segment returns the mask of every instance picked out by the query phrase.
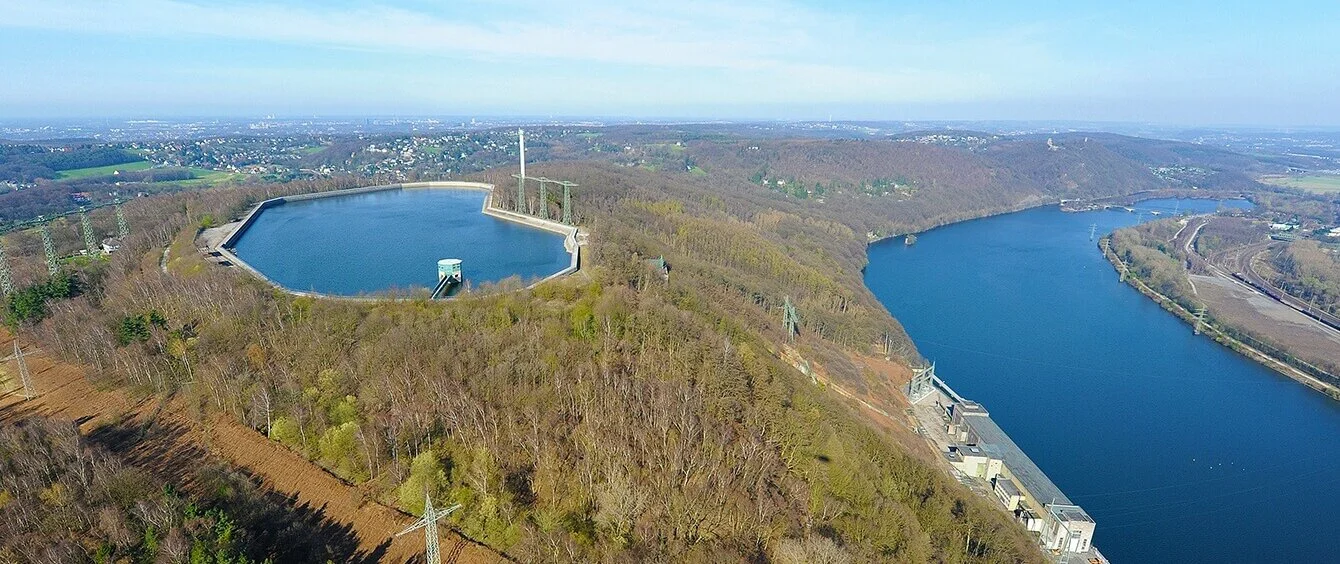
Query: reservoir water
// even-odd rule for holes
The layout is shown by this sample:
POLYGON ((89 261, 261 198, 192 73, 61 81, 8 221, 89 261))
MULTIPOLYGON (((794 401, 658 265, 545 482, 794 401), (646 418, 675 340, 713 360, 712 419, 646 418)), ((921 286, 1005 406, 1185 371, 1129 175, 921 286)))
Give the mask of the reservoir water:
MULTIPOLYGON (((956 224, 926 232, 909 248, 900 239, 871 245, 865 280, 869 288, 906 328, 924 356, 937 362, 937 373, 965 397, 984 403, 991 415, 1072 500, 1083 506, 1098 524, 1093 543, 1115 562, 1336 562, 1340 499, 1328 477, 1340 466, 1340 404, 1192 332, 1190 327, 1123 283, 1089 236, 1094 223, 1099 235, 1136 223, 1143 216, 1122 211, 1067 213, 1048 207, 956 224)), ((1139 209, 1209 211, 1214 201, 1143 201, 1139 209)))
POLYGON ((433 288, 437 281, 437 260, 444 258, 462 258, 465 281, 475 286, 516 276, 526 280, 548 276, 569 266, 570 256, 565 250, 562 235, 494 218, 480 213, 486 193, 475 190, 435 189, 399 189, 283 203, 263 210, 232 248, 242 259, 274 281, 290 289, 340 295, 369 294, 414 287, 433 288))

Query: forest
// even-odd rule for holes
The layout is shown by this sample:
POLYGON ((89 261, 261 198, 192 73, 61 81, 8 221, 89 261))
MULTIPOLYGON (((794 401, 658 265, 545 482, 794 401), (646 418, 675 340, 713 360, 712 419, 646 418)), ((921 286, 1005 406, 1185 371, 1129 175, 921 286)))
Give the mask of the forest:
MULTIPOLYGON (((161 248, 192 238, 204 216, 228 217, 265 195, 262 188, 221 190, 137 201, 126 210, 141 229, 110 262, 100 284, 75 298, 48 302, 49 318, 26 330, 92 369, 100 382, 152 393, 188 394, 207 409, 222 411, 306 455, 347 480, 370 485, 389 502, 416 511, 422 489, 466 506, 454 524, 463 532, 524 561, 738 560, 831 554, 843 559, 1030 561, 1037 557, 1025 535, 1000 512, 897 446, 772 354, 781 332, 770 308, 788 291, 806 310, 808 332, 799 346, 817 359, 845 355, 831 342, 866 348, 897 326, 858 285, 862 240, 843 226, 791 216, 658 175, 600 165, 573 166, 573 177, 585 185, 583 221, 593 232, 590 265, 579 277, 528 292, 502 292, 450 303, 408 302, 365 306, 280 296, 256 281, 224 271, 192 268, 188 254, 166 276, 157 268, 161 248), (662 281, 637 257, 663 253, 675 266, 670 282, 662 281)), ((311 183, 290 190, 332 188, 311 183)))
MULTIPOLYGON (((206 264, 194 250, 197 231, 271 196, 364 185, 378 180, 351 177, 232 187, 138 199, 125 206, 134 234, 108 260, 65 266, 81 284, 76 296, 50 292, 32 234, 12 233, 5 242, 23 291, 42 295, 41 319, 6 314, 6 321, 89 370, 96 383, 145 395, 172 394, 204 411, 227 414, 397 507, 420 512, 423 492, 465 506, 450 522, 463 533, 522 561, 845 561, 1030 562, 1042 559, 1025 532, 1004 513, 895 441, 869 418, 780 359, 784 335, 777 309, 786 297, 798 304, 802 328, 792 349, 851 391, 878 394, 882 376, 857 370, 850 360, 890 341, 897 362, 922 362, 909 338, 861 283, 869 239, 1072 197, 1119 194, 1159 184, 1146 168, 1132 180, 1113 182, 1102 170, 1135 174, 1137 166, 1094 143, 1050 151, 1041 140, 994 150, 1027 152, 1032 173, 1010 168, 976 150, 892 141, 696 139, 684 148, 694 166, 633 166, 607 159, 537 162, 534 174, 579 182, 577 221, 591 236, 580 274, 527 291, 509 283, 447 303, 416 300, 362 304, 290 296, 234 271, 206 264), (770 189, 750 180, 757 171, 838 187, 817 200, 770 189), (845 191, 842 187, 912 185, 916 191, 845 191), (668 281, 644 261, 659 255, 673 266, 668 281)), ((55 227, 59 247, 78 247, 77 233, 55 227)), ((104 213, 94 215, 95 227, 110 225, 104 213)), ((506 177, 504 168, 475 178, 506 177)))
POLYGON ((114 165, 141 160, 138 156, 121 149, 113 147, 92 145, 78 145, 53 149, 37 145, 8 145, 0 144, 0 181, 12 181, 18 183, 29 183, 39 179, 54 179, 58 171, 114 165))
MULTIPOLYGON (((1231 337, 1325 382, 1336 383, 1340 366, 1335 363, 1330 343, 1319 345, 1295 338, 1278 328, 1242 315, 1263 315, 1250 307, 1242 308, 1247 302, 1229 303, 1233 300, 1215 302, 1198 296, 1188 276, 1188 260, 1183 251, 1170 243, 1180 226, 1177 219, 1166 219, 1117 230, 1109 238, 1111 249, 1130 275, 1188 312, 1206 308, 1205 319, 1222 335, 1231 337)), ((1267 261, 1256 266, 1263 275, 1271 276, 1273 267, 1273 280, 1291 294, 1315 301, 1319 308, 1335 307, 1332 299, 1339 260, 1315 240, 1299 240, 1283 245, 1278 251, 1266 251, 1267 261)), ((1264 240, 1265 226, 1246 218, 1216 217, 1204 228, 1196 245, 1203 255, 1264 240)), ((1228 347, 1237 348, 1236 344, 1223 340, 1228 347)), ((1205 275, 1210 273, 1199 271, 1193 273, 1205 275)))
POLYGON ((1340 255, 1333 244, 1329 249, 1316 240, 1299 240, 1291 243, 1281 252, 1271 255, 1271 264, 1280 277, 1277 281, 1283 290, 1324 310, 1334 314, 1340 312, 1340 255))
POLYGON ((81 437, 72 421, 37 417, 0 428, 0 562, 64 562, 129 563, 178 562, 227 564, 344 561, 352 555, 346 533, 313 517, 311 512, 263 490, 249 477, 217 461, 196 459, 192 472, 199 495, 188 494, 173 482, 122 460, 107 447, 108 441, 118 441, 141 431, 110 425, 81 437))
POLYGON ((1132 275, 1141 280, 1152 289, 1190 311, 1203 307, 1203 303, 1197 300, 1186 273, 1182 251, 1169 243, 1181 226, 1176 219, 1166 219, 1146 223, 1115 231, 1110 237, 1111 249, 1121 260, 1132 275))

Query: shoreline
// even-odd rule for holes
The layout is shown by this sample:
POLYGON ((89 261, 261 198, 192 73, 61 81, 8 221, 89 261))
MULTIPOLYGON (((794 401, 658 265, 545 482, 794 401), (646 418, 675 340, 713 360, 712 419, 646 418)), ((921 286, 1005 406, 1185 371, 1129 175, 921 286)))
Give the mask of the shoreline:
POLYGON ((580 252, 582 244, 579 227, 493 207, 494 184, 465 181, 427 181, 369 186, 272 198, 258 203, 215 245, 210 246, 209 250, 214 251, 255 278, 277 289, 294 296, 368 303, 384 301, 411 301, 419 298, 390 295, 343 295, 293 289, 276 282, 236 255, 232 250, 235 244, 265 209, 287 203, 396 190, 413 190, 436 189, 481 191, 486 194, 479 213, 500 220, 564 236, 564 249, 570 256, 569 266, 523 287, 528 291, 542 283, 575 273, 580 269, 580 252))
MULTIPOLYGON (((1063 213, 1082 213, 1090 211, 1098 211, 1104 208, 1089 210, 1069 210, 1064 208, 1065 204, 1079 200, 1060 200, 1033 204, 1023 204, 1000 211, 992 211, 957 220, 937 221, 932 225, 918 229, 897 232, 873 238, 867 236, 866 247, 908 235, 918 235, 939 228, 959 223, 1026 211, 1056 204, 1063 213)), ((1251 200, 1240 193, 1230 196, 1211 194, 1199 190, 1191 193, 1143 191, 1135 193, 1103 198, 1098 200, 1123 199, 1129 198, 1132 203, 1160 199, 1232 200, 1251 200)))
MULTIPOLYGON (((1256 362, 1288 378, 1304 385, 1334 400, 1340 401, 1340 388, 1320 380, 1272 356, 1225 333, 1220 327, 1207 323, 1205 334, 1213 340, 1240 355, 1256 362)), ((1150 288, 1145 282, 1134 275, 1126 276, 1126 284, 1130 286, 1182 321, 1191 324, 1195 324, 1195 314, 1166 296, 1150 288)), ((1119 268, 1115 251, 1103 247, 1100 239, 1100 249, 1108 263, 1115 269, 1119 268)))

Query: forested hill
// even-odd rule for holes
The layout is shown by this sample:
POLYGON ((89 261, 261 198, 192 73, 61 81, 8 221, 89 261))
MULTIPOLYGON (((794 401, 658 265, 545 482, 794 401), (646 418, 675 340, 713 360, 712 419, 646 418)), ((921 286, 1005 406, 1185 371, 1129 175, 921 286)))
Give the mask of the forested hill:
MULTIPOLYGON (((869 232, 909 230, 1060 199, 1118 194, 1175 184, 1099 142, 1067 139, 763 140, 693 136, 662 130, 633 141, 617 131, 555 136, 536 152, 560 160, 533 163, 527 173, 576 181, 577 222, 591 235, 580 274, 525 290, 513 281, 449 303, 418 301, 365 304, 294 298, 235 271, 205 264, 193 250, 198 229, 266 197, 370 183, 352 178, 222 189, 135 200, 126 207, 136 231, 111 260, 78 266, 79 295, 49 299, 35 324, 21 327, 52 350, 88 366, 100 384, 180 397, 203 410, 228 414, 353 482, 380 501, 416 512, 423 491, 465 506, 450 522, 464 533, 523 561, 1040 562, 1026 532, 989 500, 978 497, 901 444, 919 444, 896 414, 898 368, 872 371, 867 362, 889 338, 895 362, 920 362, 908 337, 861 283, 869 232), (894 415, 866 410, 793 368, 798 355, 829 381, 894 415), (789 344, 778 311, 788 297, 800 309, 801 331, 789 344), (660 255, 671 265, 668 280, 646 262, 660 255), (166 273, 159 263, 172 245, 166 273)), ((14 234, 10 260, 26 264, 24 285, 40 282, 40 249, 29 234, 14 234)), ((515 168, 480 175, 501 183, 515 168)), ((508 206, 514 190, 498 190, 498 205, 508 206)))
MULTIPOLYGON (((1101 134, 1075 133, 1011 137, 984 133, 949 131, 911 133, 885 139, 749 139, 721 133, 706 135, 692 127, 613 130, 603 139, 586 139, 585 144, 624 144, 623 151, 608 159, 620 164, 749 182, 793 199, 810 201, 807 211, 838 219, 859 232, 877 235, 911 232, 962 219, 1067 199, 1090 199, 1160 189, 1238 191, 1266 188, 1252 180, 1252 173, 1278 170, 1282 167, 1220 149, 1187 143, 1101 134)), ((553 152, 587 158, 591 153, 577 150, 583 141, 562 139, 568 147, 553 152)))

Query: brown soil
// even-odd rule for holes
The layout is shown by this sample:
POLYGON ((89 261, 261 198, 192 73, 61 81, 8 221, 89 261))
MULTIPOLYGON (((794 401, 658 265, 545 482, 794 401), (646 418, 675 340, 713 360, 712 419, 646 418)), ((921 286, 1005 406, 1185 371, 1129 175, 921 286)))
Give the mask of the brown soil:
POLYGON ((795 349, 784 345, 778 356, 803 373, 802 366, 808 366, 814 380, 836 394, 851 401, 857 412, 875 427, 914 456, 937 465, 939 459, 934 450, 914 430, 917 426, 915 419, 908 411, 910 406, 902 392, 902 387, 910 381, 912 374, 910 369, 897 362, 879 357, 850 353, 847 357, 859 374, 861 382, 845 385, 832 377, 822 364, 805 361, 795 349))
POLYGON ((903 392, 904 386, 911 380, 912 372, 908 367, 894 361, 874 356, 853 354, 848 357, 865 378, 866 388, 870 391, 861 400, 878 407, 888 415, 884 418, 870 410, 866 410, 878 424, 882 418, 882 427, 889 429, 889 436, 909 453, 933 464, 940 464, 941 459, 923 437, 916 434, 917 421, 909 411, 911 407, 903 392))
MULTIPOLYGON (((41 351, 25 355, 39 397, 25 402, 16 390, 0 390, 0 424, 9 424, 35 415, 76 421, 81 433, 101 442, 129 462, 166 481, 175 482, 190 490, 194 471, 214 457, 242 469, 304 513, 309 513, 323 524, 319 529, 343 537, 357 548, 348 556, 355 561, 393 562, 422 561, 423 541, 419 533, 397 538, 393 535, 415 521, 414 517, 365 498, 362 491, 249 428, 223 416, 208 416, 204 422, 190 419, 184 402, 154 398, 138 400, 118 390, 100 390, 88 382, 81 368, 57 361, 41 351)), ((503 556, 450 530, 441 530, 444 561, 463 563, 493 563, 507 560, 503 556)), ((0 351, 12 351, 12 336, 0 328, 0 351)), ((17 383, 17 369, 10 360, 5 369, 17 383)))
POLYGON ((1327 327, 1281 303, 1232 281, 1219 277, 1193 276, 1200 296, 1214 314, 1229 324, 1238 326, 1281 343, 1286 343, 1289 350, 1298 357, 1315 364, 1322 362, 1340 365, 1340 332, 1327 327))

